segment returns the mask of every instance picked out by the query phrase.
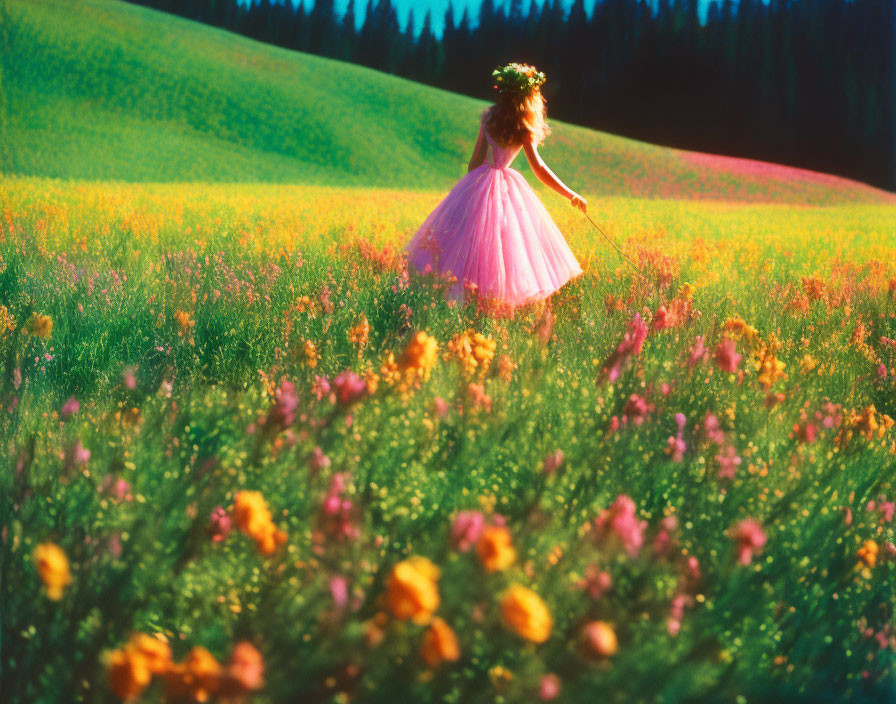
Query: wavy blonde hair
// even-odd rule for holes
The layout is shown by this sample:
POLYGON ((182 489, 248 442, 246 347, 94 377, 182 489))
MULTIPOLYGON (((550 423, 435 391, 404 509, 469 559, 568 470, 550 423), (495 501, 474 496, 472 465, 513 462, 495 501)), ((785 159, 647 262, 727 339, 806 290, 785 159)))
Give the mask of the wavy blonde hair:
POLYGON ((484 111, 484 123, 489 134, 495 142, 501 146, 517 146, 531 140, 539 146, 550 133, 550 128, 546 121, 546 103, 538 87, 528 93, 504 92, 499 93, 495 104, 484 111))

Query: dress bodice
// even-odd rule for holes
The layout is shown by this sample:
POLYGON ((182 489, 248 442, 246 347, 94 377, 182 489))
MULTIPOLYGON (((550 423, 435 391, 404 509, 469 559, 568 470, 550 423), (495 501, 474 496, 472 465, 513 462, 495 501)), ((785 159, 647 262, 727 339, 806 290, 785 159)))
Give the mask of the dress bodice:
POLYGON ((485 124, 483 120, 482 128, 489 147, 485 160, 485 163, 493 168, 500 169, 508 168, 514 160, 521 149, 522 145, 511 146, 503 147, 496 144, 485 128, 485 124))

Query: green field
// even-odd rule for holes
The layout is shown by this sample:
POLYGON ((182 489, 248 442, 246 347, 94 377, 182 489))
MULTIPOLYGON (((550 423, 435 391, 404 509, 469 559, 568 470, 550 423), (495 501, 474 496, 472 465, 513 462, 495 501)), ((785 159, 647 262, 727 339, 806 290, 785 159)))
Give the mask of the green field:
POLYGON ((409 279, 400 249, 465 168, 481 103, 352 66, 288 52, 112 0, 0 0, 3 35, 0 212, 0 421, 6 459, 0 477, 0 702, 146 701, 367 702, 533 702, 559 690, 557 701, 890 701, 896 691, 896 523, 896 226, 895 196, 850 181, 754 162, 695 155, 558 123, 542 154, 555 171, 589 199, 589 210, 650 279, 642 283, 579 214, 543 187, 538 190, 586 271, 552 302, 506 317, 479 305, 446 303, 440 280, 409 279), (134 633, 153 637, 154 661, 134 633), (242 642, 264 662, 264 685, 254 662, 242 642))

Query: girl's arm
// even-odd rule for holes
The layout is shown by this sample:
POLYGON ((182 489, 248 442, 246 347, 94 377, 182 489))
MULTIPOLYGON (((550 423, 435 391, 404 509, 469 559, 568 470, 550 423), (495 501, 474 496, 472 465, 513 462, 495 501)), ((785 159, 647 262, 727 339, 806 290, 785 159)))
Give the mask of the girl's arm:
POLYGON ((468 166, 468 173, 483 164, 487 153, 488 146, 484 132, 484 125, 481 123, 478 137, 468 166))
POLYGON ((550 170, 540 156, 534 143, 532 141, 524 143, 524 150, 529 164, 537 178, 543 183, 561 195, 570 200, 573 206, 579 208, 582 212, 586 212, 587 206, 587 201, 569 188, 550 170))

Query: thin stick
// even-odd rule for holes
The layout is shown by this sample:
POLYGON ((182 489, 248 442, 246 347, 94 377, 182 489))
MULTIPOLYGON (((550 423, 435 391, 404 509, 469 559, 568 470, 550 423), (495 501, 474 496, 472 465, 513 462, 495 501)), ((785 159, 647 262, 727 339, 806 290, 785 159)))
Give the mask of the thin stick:
POLYGON ((636 272, 649 284, 652 284, 651 280, 647 277, 641 269, 635 265, 611 237, 604 232, 600 226, 587 214, 589 213, 583 211, 583 213, 588 220, 616 250, 621 256, 632 268, 636 272))

